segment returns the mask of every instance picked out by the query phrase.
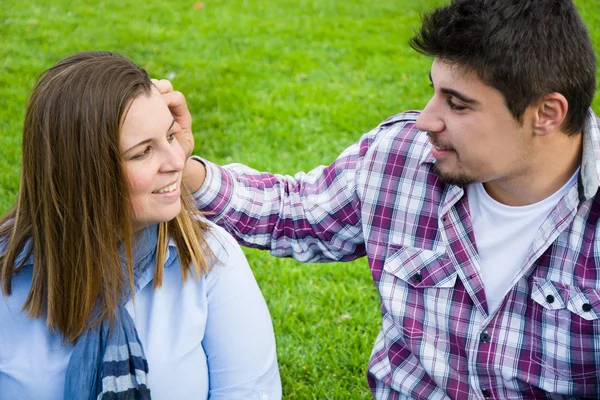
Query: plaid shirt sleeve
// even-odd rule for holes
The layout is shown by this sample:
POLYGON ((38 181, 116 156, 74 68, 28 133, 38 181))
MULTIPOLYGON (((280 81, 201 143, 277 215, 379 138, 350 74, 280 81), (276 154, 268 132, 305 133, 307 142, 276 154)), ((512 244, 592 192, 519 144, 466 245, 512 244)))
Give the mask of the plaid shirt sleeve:
POLYGON ((347 261, 366 254, 381 299, 382 325, 369 362, 368 383, 376 399, 549 399, 600 398, 600 199, 597 195, 600 179, 600 128, 591 110, 583 135, 583 157, 578 185, 570 189, 542 224, 521 267, 501 305, 495 310, 488 310, 466 193, 462 188, 442 183, 432 169, 434 162, 426 135, 414 128, 418 112, 407 112, 390 118, 345 151, 331 165, 291 177, 258 172, 240 165, 220 167, 207 162, 207 182, 195 195, 199 208, 208 213, 245 245, 266 249, 278 256, 291 256, 300 261, 347 261))
POLYGON ((356 183, 356 176, 366 150, 381 128, 376 128, 347 149, 330 166, 320 166, 307 173, 302 172, 292 176, 263 173, 240 164, 232 164, 221 167, 198 157, 206 166, 207 174, 204 185, 193 195, 199 208, 210 218, 226 229, 244 246, 270 250, 273 255, 280 257, 291 257, 302 262, 349 261, 366 255, 363 234, 359 200, 356 183))

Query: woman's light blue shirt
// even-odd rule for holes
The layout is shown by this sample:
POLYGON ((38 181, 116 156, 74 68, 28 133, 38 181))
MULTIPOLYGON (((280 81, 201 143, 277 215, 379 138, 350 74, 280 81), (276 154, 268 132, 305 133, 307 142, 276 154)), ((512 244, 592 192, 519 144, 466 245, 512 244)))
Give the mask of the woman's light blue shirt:
MULTIPOLYGON (((126 306, 134 321, 149 364, 148 380, 153 399, 248 399, 265 400, 282 398, 273 328, 268 310, 252 272, 240 247, 229 234, 213 224, 206 238, 219 261, 210 272, 199 279, 188 278, 185 283, 181 283, 181 269, 178 261, 164 270, 163 285, 154 291, 151 282, 140 290, 126 306)), ((63 344, 59 333, 49 331, 43 319, 30 319, 20 311, 30 289, 32 268, 28 265, 13 278, 13 294, 0 298, 0 399, 25 399, 48 400, 62 399, 65 374, 73 346, 63 344)), ((175 251, 174 244, 170 243, 168 251, 175 251)))

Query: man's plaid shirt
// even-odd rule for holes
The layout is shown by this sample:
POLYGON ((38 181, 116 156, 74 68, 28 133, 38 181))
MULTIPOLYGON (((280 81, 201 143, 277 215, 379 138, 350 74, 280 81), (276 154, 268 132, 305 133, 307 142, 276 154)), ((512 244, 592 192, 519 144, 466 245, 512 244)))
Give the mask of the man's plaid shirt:
POLYGON ((309 262, 346 261, 366 255, 381 298, 382 325, 369 362, 368 381, 375 398, 381 399, 600 398, 600 195, 596 195, 600 182, 600 131, 597 118, 590 110, 584 134, 583 158, 578 183, 562 198, 539 229, 519 273, 499 308, 490 313, 482 286, 480 260, 475 243, 467 196, 462 188, 442 183, 432 169, 434 161, 426 134, 414 128, 418 112, 408 112, 391 117, 343 152, 333 164, 291 177, 258 172, 240 165, 220 167, 207 162, 207 180, 195 196, 198 205, 245 245, 270 250, 273 255, 309 262))

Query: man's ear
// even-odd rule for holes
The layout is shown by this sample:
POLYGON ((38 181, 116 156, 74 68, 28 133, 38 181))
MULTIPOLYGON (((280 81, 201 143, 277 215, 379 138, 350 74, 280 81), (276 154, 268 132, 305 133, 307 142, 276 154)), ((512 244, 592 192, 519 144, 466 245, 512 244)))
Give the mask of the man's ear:
POLYGON ((563 123, 566 117, 568 109, 568 101, 562 94, 555 92, 544 95, 537 105, 533 106, 534 110, 533 117, 533 130, 536 135, 545 136, 556 130, 560 130, 563 123))

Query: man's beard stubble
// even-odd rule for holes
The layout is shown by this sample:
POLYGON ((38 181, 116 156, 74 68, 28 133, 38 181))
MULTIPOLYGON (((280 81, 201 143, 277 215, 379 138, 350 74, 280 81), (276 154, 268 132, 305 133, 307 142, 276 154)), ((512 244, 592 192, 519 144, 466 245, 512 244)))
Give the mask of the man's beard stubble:
MULTIPOLYGON (((441 181, 447 184, 451 185, 455 185, 461 187, 465 187, 469 185, 477 182, 477 180, 472 176, 460 171, 456 172, 450 172, 446 173, 441 171, 436 162, 433 167, 434 171, 441 181)), ((458 154, 455 149, 450 146, 439 143, 436 138, 431 132, 427 132, 428 138, 432 146, 440 149, 454 152, 455 156, 459 159, 458 154)))
POLYGON ((435 173, 440 179, 443 183, 450 185, 455 185, 463 188, 469 185, 477 182, 477 180, 473 177, 461 172, 450 173, 446 173, 439 170, 437 164, 433 164, 433 169, 435 173))

